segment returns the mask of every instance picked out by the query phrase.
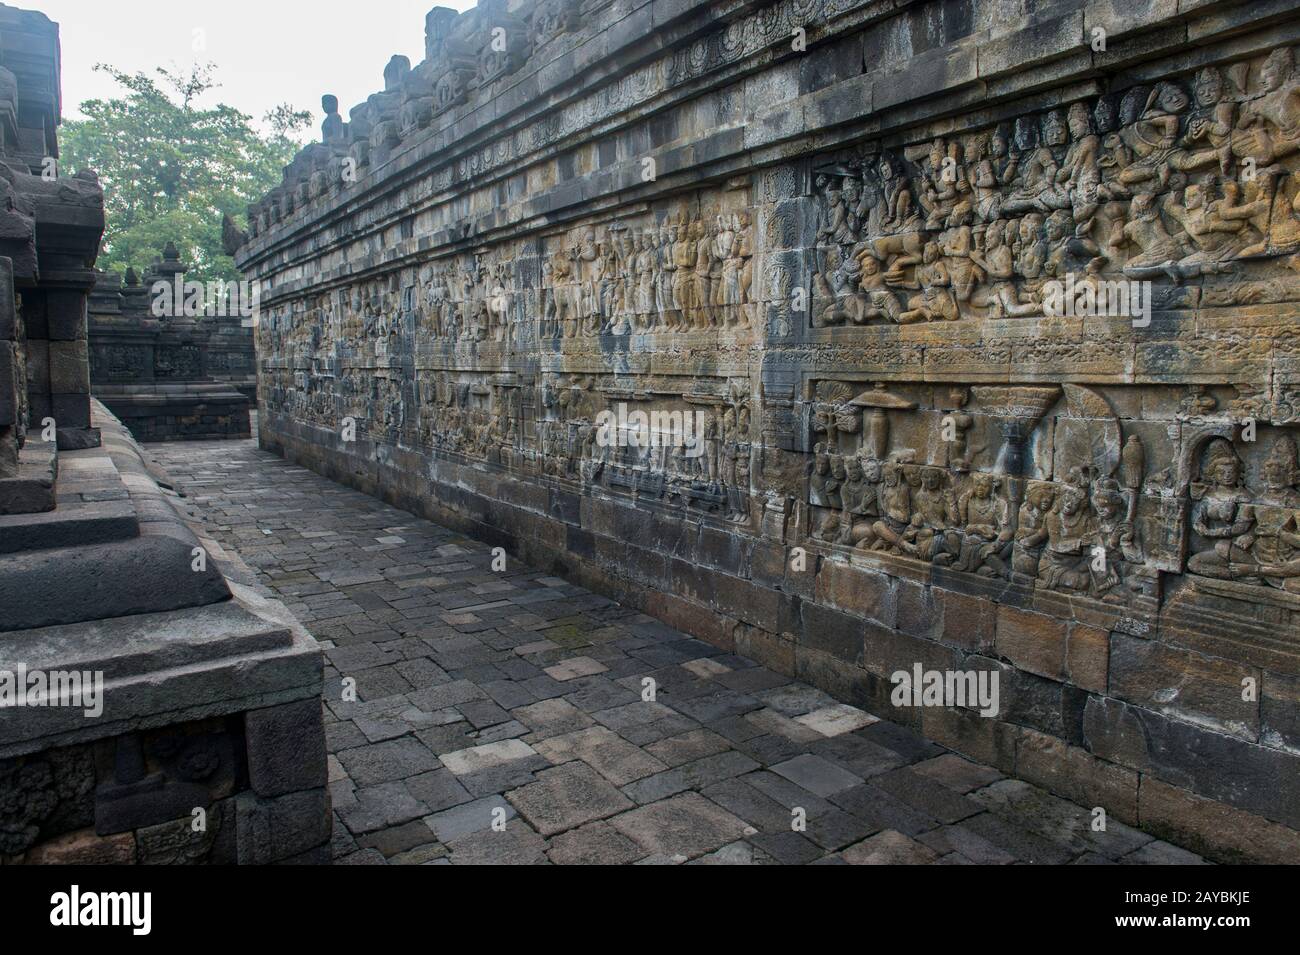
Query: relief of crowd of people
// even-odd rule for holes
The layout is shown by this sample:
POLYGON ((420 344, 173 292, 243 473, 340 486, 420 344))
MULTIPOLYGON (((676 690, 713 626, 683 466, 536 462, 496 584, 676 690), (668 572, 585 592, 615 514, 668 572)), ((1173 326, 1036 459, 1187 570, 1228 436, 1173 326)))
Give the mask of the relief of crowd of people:
POLYGON ((1276 282, 1280 269, 1300 269, 1300 89, 1292 48, 1281 47, 1259 62, 1204 67, 1189 80, 1170 79, 1016 118, 992 129, 889 151, 876 151, 819 168, 815 186, 822 202, 813 280, 813 327, 1011 318, 1044 315, 1044 284, 1077 274, 1079 289, 1115 278, 1173 285, 1226 275, 1228 301, 1257 302, 1263 297, 1296 297, 1276 282))

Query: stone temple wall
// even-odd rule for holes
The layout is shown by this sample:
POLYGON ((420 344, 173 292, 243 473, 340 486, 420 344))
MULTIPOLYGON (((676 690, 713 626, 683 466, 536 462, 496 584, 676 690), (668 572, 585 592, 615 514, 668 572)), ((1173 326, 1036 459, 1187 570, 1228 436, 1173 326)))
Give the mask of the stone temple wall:
POLYGON ((1300 11, 1291 0, 795 0, 748 2, 551 0, 429 12, 424 62, 390 61, 381 91, 342 118, 328 96, 322 143, 305 148, 235 241, 239 266, 262 284, 258 366, 262 444, 338 479, 480 537, 973 756, 1219 859, 1294 859, 1300 848, 1300 325, 1300 74, 1300 11), (892 674, 932 671, 997 671, 1002 695, 994 718, 967 706, 894 706, 892 674), (648 448, 617 439, 605 411, 636 432, 644 411, 657 440, 648 448))
POLYGON ((88 339, 92 392, 143 442, 250 437, 250 405, 256 395, 252 322, 234 314, 189 315, 172 304, 177 296, 169 295, 155 306, 155 284, 182 289, 185 269, 173 244, 167 242, 162 255, 140 279, 132 268, 124 276, 99 272, 88 305, 88 339))

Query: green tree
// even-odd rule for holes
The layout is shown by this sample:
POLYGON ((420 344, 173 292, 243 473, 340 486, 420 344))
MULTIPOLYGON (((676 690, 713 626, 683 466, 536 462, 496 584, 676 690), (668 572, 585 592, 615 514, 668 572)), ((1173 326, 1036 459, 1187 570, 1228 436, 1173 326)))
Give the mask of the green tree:
POLYGON ((287 105, 278 106, 263 118, 269 133, 259 134, 248 115, 224 104, 204 108, 197 101, 215 86, 212 63, 194 66, 188 74, 157 68, 156 77, 145 73, 128 74, 101 63, 94 68, 110 75, 124 90, 122 97, 87 100, 79 107, 85 119, 64 122, 60 138, 63 168, 70 171, 88 167, 97 171, 104 189, 107 226, 97 266, 112 271, 146 267, 171 240, 192 270, 186 277, 201 280, 238 278, 232 258, 224 253, 221 240, 223 212, 246 228, 246 206, 280 182, 283 169, 301 146, 301 135, 311 122, 311 115, 287 105))

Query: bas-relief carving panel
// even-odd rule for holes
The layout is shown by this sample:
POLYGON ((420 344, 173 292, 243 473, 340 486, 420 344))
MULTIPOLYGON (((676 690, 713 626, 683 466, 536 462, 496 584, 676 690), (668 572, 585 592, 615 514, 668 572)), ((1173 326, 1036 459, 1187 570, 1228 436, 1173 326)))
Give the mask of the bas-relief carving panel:
POLYGON ((648 212, 580 225, 563 232, 439 259, 271 310, 259 327, 259 350, 276 358, 263 362, 267 407, 332 428, 349 416, 378 440, 397 441, 524 473, 580 483, 743 521, 748 513, 752 458, 750 381, 757 345, 752 212, 743 182, 667 202, 648 212), (600 415, 655 411, 682 425, 647 448, 626 440, 601 441, 600 415))
POLYGON ((1022 116, 992 128, 884 144, 763 171, 642 210, 423 263, 275 307, 259 328, 267 408, 333 429, 349 416, 373 437, 505 470, 683 507, 761 534, 775 512, 794 541, 884 566, 919 563, 948 575, 1066 600, 1067 615, 1090 601, 1143 628, 1173 598, 1268 624, 1300 610, 1300 467, 1295 444, 1300 388, 1292 377, 1300 238, 1300 91, 1291 48, 1022 116), (702 454, 689 455, 684 441, 648 449, 600 444, 596 420, 619 405, 663 412, 702 411, 702 454), (1155 318, 1149 332, 1125 317, 1087 316, 1087 296, 1120 282, 1140 283, 1155 318), (1064 316, 1046 314, 1051 283, 1072 280, 1077 299, 1064 316))
POLYGON ((829 547, 884 555, 1025 586, 1040 594, 1067 596, 1076 615, 1082 598, 1115 607, 1147 627, 1168 595, 1265 622, 1284 623, 1300 608, 1300 477, 1294 380, 1273 365, 1276 352, 1295 351, 1300 262, 1300 86, 1291 47, 1270 54, 1024 115, 995 127, 914 142, 869 145, 813 163, 816 232, 804 233, 805 208, 785 203, 768 230, 785 248, 802 251, 812 293, 802 330, 782 313, 768 343, 802 383, 795 416, 812 462, 806 493, 785 489, 807 507, 806 532, 829 547))
POLYGON ((892 148, 871 147, 816 169, 816 189, 821 205, 813 262, 812 326, 905 324, 1043 316, 1052 306, 1047 285, 1075 274, 1076 303, 1105 294, 1116 280, 1153 282, 1157 310, 1268 304, 1300 299, 1295 253, 1300 247, 1300 107, 1293 49, 1283 46, 1261 60, 1206 67, 1191 77, 1165 80, 1019 117, 993 128, 892 148))

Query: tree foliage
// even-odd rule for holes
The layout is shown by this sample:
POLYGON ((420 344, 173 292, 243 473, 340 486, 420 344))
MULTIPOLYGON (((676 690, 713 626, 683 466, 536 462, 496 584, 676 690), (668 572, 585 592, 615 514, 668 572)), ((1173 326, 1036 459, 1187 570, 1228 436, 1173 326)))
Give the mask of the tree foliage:
POLYGON ((147 267, 167 241, 173 241, 192 271, 187 277, 201 280, 237 278, 233 260, 224 253, 220 236, 223 212, 244 227, 246 206, 279 183, 283 168, 301 146, 300 137, 311 121, 310 113, 279 105, 262 119, 269 132, 260 135, 250 116, 222 103, 207 108, 198 101, 216 86, 212 64, 196 65, 187 74, 158 68, 153 76, 143 72, 128 74, 101 63, 94 68, 110 75, 124 90, 119 98, 86 100, 79 108, 86 119, 65 121, 60 136, 62 167, 69 171, 89 167, 97 171, 104 189, 107 225, 97 267, 113 271, 147 267))

